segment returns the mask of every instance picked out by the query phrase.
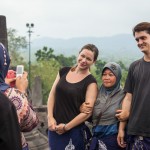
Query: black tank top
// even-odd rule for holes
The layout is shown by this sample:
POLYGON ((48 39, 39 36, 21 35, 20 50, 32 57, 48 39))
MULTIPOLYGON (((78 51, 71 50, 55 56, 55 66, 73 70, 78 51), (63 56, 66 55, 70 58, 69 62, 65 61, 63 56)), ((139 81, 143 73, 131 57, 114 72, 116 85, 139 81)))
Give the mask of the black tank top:
POLYGON ((56 87, 55 103, 54 108, 54 118, 56 119, 57 123, 67 123, 77 116, 80 112, 79 109, 81 105, 85 100, 86 92, 88 85, 92 83, 96 83, 96 81, 94 77, 91 74, 86 77, 82 80, 76 83, 70 83, 66 81, 66 76, 69 71, 72 68, 70 67, 65 67, 61 69, 60 69, 59 73, 60 75, 60 79, 56 87))

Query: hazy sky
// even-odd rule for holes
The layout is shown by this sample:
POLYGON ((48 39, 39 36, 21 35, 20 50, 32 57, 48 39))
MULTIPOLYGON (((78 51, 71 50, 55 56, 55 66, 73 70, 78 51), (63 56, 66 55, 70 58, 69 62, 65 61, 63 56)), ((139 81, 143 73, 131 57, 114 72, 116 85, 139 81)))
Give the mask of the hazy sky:
POLYGON ((33 28, 34 34, 32 34, 32 38, 43 37, 66 38, 79 37, 97 36, 95 37, 109 36, 123 33, 127 33, 131 34, 133 26, 140 22, 145 21, 150 21, 150 0, 4 0, 0 5, 0 15, 6 16, 7 22, 7 28, 13 28, 18 31, 18 35, 25 36, 27 35, 27 30, 26 23, 34 23, 35 27, 33 28))

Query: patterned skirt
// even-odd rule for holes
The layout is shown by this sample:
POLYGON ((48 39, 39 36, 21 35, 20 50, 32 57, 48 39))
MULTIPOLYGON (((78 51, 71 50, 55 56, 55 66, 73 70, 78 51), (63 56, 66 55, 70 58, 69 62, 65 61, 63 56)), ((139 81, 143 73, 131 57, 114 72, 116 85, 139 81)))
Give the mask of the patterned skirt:
POLYGON ((122 148, 118 146, 117 139, 117 135, 115 134, 116 135, 111 135, 105 136, 102 138, 93 137, 90 147, 90 150, 125 150, 125 148, 122 148))
POLYGON ((126 150, 150 150, 150 138, 149 137, 135 136, 128 136, 127 142, 127 146, 126 150))
MULTIPOLYGON (((69 149, 74 150, 85 150, 85 142, 84 131, 85 125, 82 125, 78 126, 72 129, 61 135, 60 135, 53 131, 48 131, 49 144, 50 150, 71 150, 69 149)), ((88 134, 87 132, 86 135, 88 134)))

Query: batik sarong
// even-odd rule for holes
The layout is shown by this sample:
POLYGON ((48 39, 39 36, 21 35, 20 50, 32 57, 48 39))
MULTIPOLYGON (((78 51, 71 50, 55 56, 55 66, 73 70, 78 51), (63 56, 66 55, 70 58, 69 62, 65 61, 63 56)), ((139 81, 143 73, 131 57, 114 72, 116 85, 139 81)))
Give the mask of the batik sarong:
POLYGON ((127 142, 127 146, 126 150, 150 150, 150 138, 149 137, 135 136, 128 136, 127 142))
POLYGON ((91 143, 90 150, 125 150, 125 149, 118 146, 117 139, 117 135, 109 135, 101 138, 93 137, 93 139, 91 143))
POLYGON ((85 143, 84 134, 83 130, 85 125, 81 125, 79 126, 78 126, 72 129, 61 135, 60 135, 53 131, 48 131, 49 144, 50 150, 71 150, 69 149, 74 150, 85 150, 85 143))

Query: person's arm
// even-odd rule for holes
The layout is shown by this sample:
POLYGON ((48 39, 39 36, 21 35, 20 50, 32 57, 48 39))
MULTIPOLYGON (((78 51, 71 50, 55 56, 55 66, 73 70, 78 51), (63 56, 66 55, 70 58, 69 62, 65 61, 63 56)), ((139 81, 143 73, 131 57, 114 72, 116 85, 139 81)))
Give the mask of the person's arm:
POLYGON ((14 81, 17 79, 15 78, 8 78, 6 77, 5 79, 5 83, 9 85, 14 81))
POLYGON ((48 115, 48 126, 49 130, 54 131, 55 131, 56 123, 56 121, 53 116, 53 111, 55 100, 55 94, 56 86, 60 78, 59 74, 57 74, 57 76, 54 82, 51 90, 49 96, 47 105, 48 115))
POLYGON ((27 97, 21 94, 21 98, 22 96, 24 110, 23 109, 21 113, 20 111, 20 119, 21 117, 20 124, 20 128, 22 132, 29 132, 33 130, 38 124, 39 123, 39 119, 34 109, 30 103, 28 102, 27 97), (26 111, 25 113, 24 111, 25 109, 26 111))
POLYGON ((32 106, 28 101, 26 94, 26 90, 28 86, 28 82, 27 78, 28 74, 25 71, 22 77, 17 77, 16 80, 16 87, 14 88, 8 88, 5 93, 8 97, 14 104, 16 108, 19 122, 21 131, 23 132, 27 132, 32 130, 35 126, 36 127, 39 121, 37 115, 32 106), (17 100, 16 98, 17 96, 17 100))
MULTIPOLYGON (((92 114, 92 112, 90 113, 81 113, 78 115, 72 120, 68 123, 66 125, 62 123, 63 124, 59 124, 57 127, 56 125, 57 131, 58 134, 62 134, 67 131, 80 124, 87 120, 92 114)), ((95 83, 91 83, 88 87, 86 93, 86 97, 85 102, 89 103, 90 107, 94 108, 93 107, 97 96, 98 91, 97 88, 97 84, 95 83)))
POLYGON ((16 87, 14 87, 23 93, 26 93, 26 90, 28 86, 28 78, 27 80, 28 73, 24 71, 23 75, 22 76, 21 78, 20 76, 16 78, 16 87))
POLYGON ((20 127, 20 130, 23 132, 27 132, 31 131, 34 127, 36 127, 39 121, 36 113, 33 109, 33 108, 29 103, 26 96, 19 90, 15 88, 8 88, 5 92, 5 94, 10 100, 14 105, 16 107, 18 119, 20 127))
POLYGON ((89 103, 85 102, 80 106, 80 112, 85 113, 87 114, 92 113, 93 109, 90 105, 89 103))
POLYGON ((119 146, 123 148, 127 147, 126 146, 126 143, 124 139, 125 137, 125 127, 127 123, 128 122, 123 121, 125 122, 120 122, 118 131, 117 140, 119 146))
POLYGON ((132 94, 130 93, 126 93, 126 95, 124 99, 123 100, 122 105, 122 109, 117 110, 116 113, 118 114, 114 115, 118 118, 119 121, 126 121, 128 119, 130 112, 132 98, 132 94))

